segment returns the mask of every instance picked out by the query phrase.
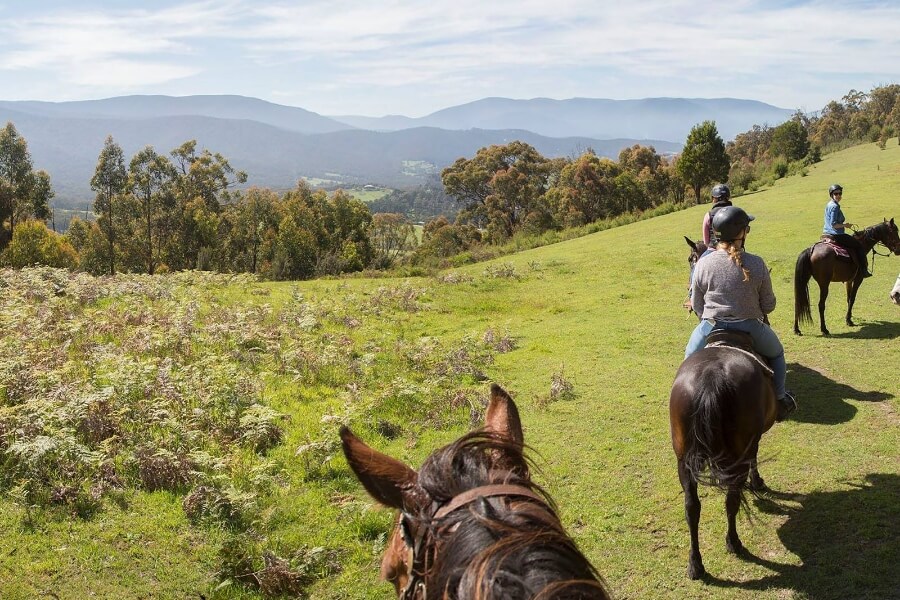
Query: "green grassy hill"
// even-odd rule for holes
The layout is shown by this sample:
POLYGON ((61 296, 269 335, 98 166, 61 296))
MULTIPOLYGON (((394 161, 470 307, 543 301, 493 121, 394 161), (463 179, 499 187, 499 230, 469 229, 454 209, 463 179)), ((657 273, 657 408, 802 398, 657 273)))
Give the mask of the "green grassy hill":
MULTIPOLYGON (((843 209, 849 220, 866 226, 900 214, 900 147, 893 139, 885 151, 869 144, 828 156, 805 176, 780 181, 771 189, 735 199, 755 217, 747 249, 766 258, 780 303, 770 320, 787 348, 788 386, 796 392, 801 407, 792 420, 775 426, 762 440, 760 472, 776 493, 769 501, 753 501, 753 521, 738 520, 743 543, 755 558, 743 560, 725 553, 724 497, 705 491, 700 533, 708 583, 685 579, 689 541, 668 427, 668 392, 695 320, 681 308, 687 281, 687 247, 682 236, 699 237, 703 206, 457 270, 436 279, 315 281, 301 283, 256 284, 158 279, 170 292, 122 291, 82 305, 84 319, 117 326, 77 331, 69 356, 93 356, 104 343, 111 354, 143 356, 145 366, 160 356, 198 366, 205 353, 259 383, 259 401, 286 415, 283 441, 265 455, 210 442, 224 457, 218 472, 239 490, 253 490, 257 497, 243 526, 188 522, 182 504, 186 490, 135 491, 133 484, 103 500, 100 509, 86 517, 69 515, 64 508, 32 509, 7 486, 0 501, 0 589, 2 598, 58 597, 173 598, 194 597, 259 598, 259 592, 218 575, 245 548, 268 549, 294 565, 306 564, 312 598, 393 598, 393 588, 376 578, 391 515, 375 508, 349 474, 334 443, 338 422, 347 422, 373 445, 417 465, 436 447, 457 437, 477 417, 488 387, 481 374, 509 389, 520 405, 527 441, 538 454, 539 480, 558 501, 565 525, 607 580, 617 598, 882 598, 897 594, 900 523, 900 380, 897 375, 900 311, 886 298, 900 267, 900 258, 878 258, 856 301, 856 328, 844 326, 844 289, 835 283, 828 306, 829 339, 807 326, 804 337, 793 336, 793 268, 798 253, 818 239, 829 183, 844 185, 843 209), (164 324, 161 313, 178 313, 191 351, 163 340, 137 347, 135 341, 164 324), (572 395, 557 398, 550 393, 554 376, 572 384, 572 395)), ((3 353, 39 352, 4 333, 3 353)), ((0 318, 5 333, 20 315, 9 304, 0 318)), ((39 314, 37 300, 24 293, 22 313, 39 314)), ((94 380, 115 378, 81 366, 94 380)), ((14 381, 8 366, 1 381, 14 381)))

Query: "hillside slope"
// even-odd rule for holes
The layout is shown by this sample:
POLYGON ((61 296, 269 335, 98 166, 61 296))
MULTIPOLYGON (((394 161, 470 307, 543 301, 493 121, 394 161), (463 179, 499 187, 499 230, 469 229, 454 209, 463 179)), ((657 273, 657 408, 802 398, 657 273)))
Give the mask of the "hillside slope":
MULTIPOLYGON (((894 192, 900 185, 900 148, 894 139, 884 152, 870 144, 828 156, 807 175, 779 181, 773 188, 734 200, 756 217, 747 247, 767 259, 779 304, 771 320, 785 345, 790 385, 801 402, 796 417, 775 427, 762 439, 760 468, 776 500, 751 501, 755 521, 738 520, 743 542, 755 558, 741 560, 724 552, 725 515, 720 494, 704 493, 700 535, 709 581, 692 583, 685 578, 688 537, 668 428, 668 392, 695 320, 680 309, 687 281, 687 248, 682 235, 697 237, 706 205, 459 270, 449 279, 357 279, 234 286, 203 300, 219 311, 236 310, 246 316, 258 310, 338 299, 344 308, 336 322, 357 324, 342 334, 363 359, 385 347, 397 354, 460 340, 482 340, 487 330, 507 333, 517 344, 511 352, 497 354, 484 373, 511 391, 519 403, 527 441, 538 454, 539 480, 557 500, 566 527, 606 579, 617 598, 889 598, 900 586, 897 496, 900 492, 900 389, 897 366, 900 313, 886 298, 900 265, 900 257, 878 259, 856 302, 857 328, 843 326, 843 292, 836 284, 829 305, 830 338, 792 335, 792 276, 797 253, 818 239, 828 184, 838 181, 845 187, 844 211, 853 222, 868 225, 900 213, 894 192), (369 331, 367 307, 384 308, 415 296, 414 305, 369 331), (554 373, 573 384, 574 397, 553 402, 547 397, 554 373)), ((231 598, 258 598, 258 594, 233 585, 214 592, 217 547, 230 543, 221 529, 190 526, 183 518, 179 494, 136 492, 131 499, 86 521, 76 519, 33 529, 20 526, 26 512, 6 499, 0 500, 0 547, 17 547, 19 552, 0 555, 0 582, 15 583, 13 598, 63 587, 79 598, 96 589, 115 597, 208 595, 231 598)), ((393 587, 377 579, 378 559, 391 524, 389 515, 376 510, 338 457, 320 478, 309 478, 300 448, 336 429, 334 414, 385 401, 387 391, 349 385, 340 391, 298 389, 297 377, 262 376, 267 401, 290 416, 284 443, 265 457, 284 478, 259 512, 255 527, 283 553, 303 544, 342 548, 343 570, 311 587, 311 598, 393 598, 393 587)), ((471 405, 453 409, 402 360, 375 364, 391 379, 398 409, 351 422, 376 447, 417 465, 435 448, 460 434, 471 405), (417 407, 435 399, 446 408, 434 420, 422 419, 417 407), (376 433, 387 428, 378 420, 395 421, 400 433, 390 440, 376 433)))

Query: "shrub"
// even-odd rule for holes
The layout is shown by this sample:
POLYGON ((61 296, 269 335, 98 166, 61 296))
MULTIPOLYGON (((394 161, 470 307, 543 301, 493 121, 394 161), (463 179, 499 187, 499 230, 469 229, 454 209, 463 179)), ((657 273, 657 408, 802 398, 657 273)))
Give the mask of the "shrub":
POLYGON ((0 264, 16 268, 21 268, 39 265, 71 269, 75 268, 79 263, 78 255, 70 243, 63 237, 53 232, 49 231, 43 223, 36 221, 26 221, 16 227, 9 245, 0 256, 0 264))

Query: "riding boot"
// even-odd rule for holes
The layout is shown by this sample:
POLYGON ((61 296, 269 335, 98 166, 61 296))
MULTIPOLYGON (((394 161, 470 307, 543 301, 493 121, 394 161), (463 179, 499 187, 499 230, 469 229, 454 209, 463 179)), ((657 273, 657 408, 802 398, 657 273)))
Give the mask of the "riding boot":
POLYGON ((859 267, 862 271, 863 275, 861 276, 864 278, 870 277, 873 275, 868 271, 867 264, 867 256, 864 251, 860 251, 858 255, 859 267))
POLYGON ((784 396, 778 399, 778 409, 776 419, 777 422, 781 422, 792 412, 797 409, 797 403, 795 398, 791 392, 786 392, 784 396))

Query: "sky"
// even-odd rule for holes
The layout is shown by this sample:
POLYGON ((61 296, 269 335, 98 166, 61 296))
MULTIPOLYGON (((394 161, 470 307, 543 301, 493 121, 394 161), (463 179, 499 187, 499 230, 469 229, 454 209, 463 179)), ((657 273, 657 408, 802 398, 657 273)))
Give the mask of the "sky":
POLYGON ((0 0, 0 100, 84 100, 134 94, 238 94, 310 110, 324 115, 423 116, 440 109, 488 97, 565 99, 574 97, 632 99, 651 97, 740 98, 757 100, 785 108, 815 111, 853 89, 868 91, 874 86, 900 82, 900 1, 788 0, 710 2, 679 0, 309 0, 153 0, 0 0))

